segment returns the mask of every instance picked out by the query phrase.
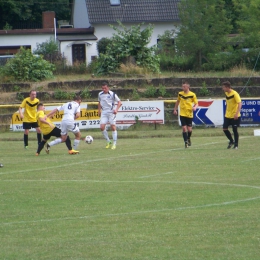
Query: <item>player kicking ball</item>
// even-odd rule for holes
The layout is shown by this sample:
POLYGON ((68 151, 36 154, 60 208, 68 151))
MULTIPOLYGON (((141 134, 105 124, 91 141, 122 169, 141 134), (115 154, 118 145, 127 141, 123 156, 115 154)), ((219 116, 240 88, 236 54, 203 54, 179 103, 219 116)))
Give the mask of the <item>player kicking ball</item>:
MULTIPOLYGON (((36 156, 38 156, 46 144, 46 153, 49 154, 51 146, 56 145, 63 142, 61 138, 61 130, 54 125, 44 112, 45 108, 43 104, 39 103, 37 107, 37 111, 36 118, 39 126, 43 135, 43 138, 38 147, 36 154, 36 156), (52 136, 59 137, 48 144, 47 142, 50 138, 52 136)), ((79 152, 72 149, 71 141, 68 135, 65 141, 67 147, 69 151, 69 154, 78 154, 79 152)))

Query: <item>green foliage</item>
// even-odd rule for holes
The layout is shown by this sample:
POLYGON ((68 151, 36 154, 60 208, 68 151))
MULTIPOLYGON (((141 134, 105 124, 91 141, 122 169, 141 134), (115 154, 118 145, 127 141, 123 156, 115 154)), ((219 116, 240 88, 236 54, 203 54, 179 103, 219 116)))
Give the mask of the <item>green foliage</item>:
POLYGON ((10 24, 12 26, 22 21, 30 23, 42 21, 42 12, 51 10, 55 12, 56 20, 70 20, 71 12, 71 7, 70 3, 73 1, 69 0, 56 0, 54 1, 50 0, 40 1, 28 0, 24 1, 10 0, 0 1, 0 29, 2 29, 6 23, 10 24))
POLYGON ((207 87, 206 82, 204 81, 201 88, 200 87, 199 94, 201 96, 207 96, 211 93, 210 92, 207 87))
POLYGON ((14 78, 15 80, 24 81, 36 81, 45 79, 50 78, 53 76, 53 70, 55 69, 54 65, 50 64, 49 62, 44 60, 41 56, 37 57, 32 54, 30 50, 27 50, 23 48, 21 48, 14 58, 10 59, 4 67, 3 72, 4 75, 10 76, 14 78))
POLYGON ((6 21, 5 27, 4 25, 3 30, 12 30, 12 26, 8 23, 6 21))
POLYGON ((107 50, 107 48, 109 45, 110 43, 111 45, 111 39, 107 38, 101 38, 97 43, 97 49, 99 54, 105 54, 107 50))
POLYGON ((151 98, 156 96, 157 94, 157 89, 152 85, 148 85, 150 86, 147 86, 143 94, 145 96, 143 97, 151 98))
POLYGON ((115 72, 119 68, 120 64, 125 62, 123 61, 130 57, 133 57, 135 61, 137 66, 144 67, 151 71, 155 72, 159 72, 159 56, 155 55, 156 47, 152 47, 148 48, 147 46, 150 41, 153 30, 153 26, 149 25, 143 30, 141 30, 141 25, 133 26, 129 29, 119 22, 120 27, 121 26, 122 30, 116 27, 111 25, 111 26, 116 32, 110 40, 110 44, 106 46, 106 52, 100 54, 98 61, 99 65, 98 68, 97 73, 102 73, 115 72))
POLYGON ((224 7, 225 2, 222 0, 203 0, 198 2, 197 0, 181 0, 179 6, 179 15, 181 22, 176 40, 176 45, 179 55, 183 55, 191 57, 196 63, 196 68, 200 69, 204 59, 206 62, 208 55, 220 52, 227 43, 227 34, 231 32, 232 27, 229 20, 227 19, 224 7))
POLYGON ((49 61, 52 62, 57 61, 62 59, 62 57, 60 53, 59 52, 59 47, 58 42, 57 42, 51 37, 50 39, 45 42, 39 43, 36 44, 36 48, 33 53, 35 54, 42 55, 44 59, 49 61))
POLYGON ((136 88, 134 88, 133 91, 132 96, 132 98, 134 101, 138 101, 140 98, 140 96, 136 88))
POLYGON ((158 91, 159 95, 159 96, 164 97, 166 96, 167 92, 166 87, 164 85, 160 84, 159 87, 158 91))
POLYGON ((85 87, 83 91, 80 92, 81 99, 82 98, 88 99, 91 98, 91 94, 89 89, 86 87, 85 87))
POLYGON ((58 89, 54 91, 54 98, 60 100, 69 100, 74 98, 75 94, 76 93, 68 92, 64 91, 60 89, 58 89))

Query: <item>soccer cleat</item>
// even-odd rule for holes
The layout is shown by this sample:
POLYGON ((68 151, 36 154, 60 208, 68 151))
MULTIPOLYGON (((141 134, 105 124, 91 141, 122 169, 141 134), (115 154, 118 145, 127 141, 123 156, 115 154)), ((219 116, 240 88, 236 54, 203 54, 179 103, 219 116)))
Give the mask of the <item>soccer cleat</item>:
POLYGON ((185 148, 189 148, 188 142, 185 142, 185 148))
POLYGON ((107 141, 107 144, 105 148, 107 149, 110 148, 110 147, 112 143, 110 140, 108 143, 107 141))
POLYGON ((34 154, 37 156, 39 156, 39 153, 34 154))
POLYGON ((238 149, 238 146, 235 142, 233 149, 238 149))
POLYGON ((227 149, 229 149, 235 144, 233 142, 229 142, 227 149))
POLYGON ((79 154, 79 151, 73 150, 74 149, 70 150, 69 149, 69 153, 70 155, 79 154))
POLYGON ((116 145, 114 143, 111 148, 111 150, 115 150, 116 149, 116 145))
POLYGON ((24 146, 25 149, 28 149, 28 146, 24 146))
POLYGON ((47 143, 46 142, 45 150, 48 155, 50 151, 50 145, 47 143))
POLYGON ((189 139, 187 140, 188 146, 191 146, 191 140, 189 139))

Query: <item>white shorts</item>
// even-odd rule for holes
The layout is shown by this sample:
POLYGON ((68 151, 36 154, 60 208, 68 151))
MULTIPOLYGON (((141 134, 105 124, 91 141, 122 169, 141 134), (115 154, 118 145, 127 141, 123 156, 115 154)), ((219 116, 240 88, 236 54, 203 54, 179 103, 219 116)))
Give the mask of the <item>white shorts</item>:
POLYGON ((75 122, 73 121, 69 121, 65 120, 67 121, 62 121, 61 124, 61 135, 65 135, 69 133, 67 132, 73 132, 75 134, 79 132, 80 132, 79 128, 75 122))
POLYGON ((100 120, 100 124, 105 124, 110 123, 110 125, 116 125, 116 114, 111 113, 103 114, 102 112, 100 120))

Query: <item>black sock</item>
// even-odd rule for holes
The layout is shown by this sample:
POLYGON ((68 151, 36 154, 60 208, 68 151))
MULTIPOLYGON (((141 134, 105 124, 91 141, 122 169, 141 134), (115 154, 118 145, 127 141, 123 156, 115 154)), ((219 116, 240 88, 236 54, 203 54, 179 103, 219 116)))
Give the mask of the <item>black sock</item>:
POLYGON ((37 133, 38 146, 40 144, 42 140, 42 136, 41 133, 37 133))
POLYGON ((24 146, 28 146, 28 135, 24 134, 24 146))
POLYGON ((41 141, 38 146, 37 152, 39 155, 44 146, 46 142, 47 141, 41 141))
POLYGON ((185 144, 187 141, 188 137, 187 132, 183 132, 183 137, 185 144))
POLYGON ((68 149, 68 150, 72 150, 72 148, 71 141, 69 136, 67 136, 66 142, 65 142, 68 149))

